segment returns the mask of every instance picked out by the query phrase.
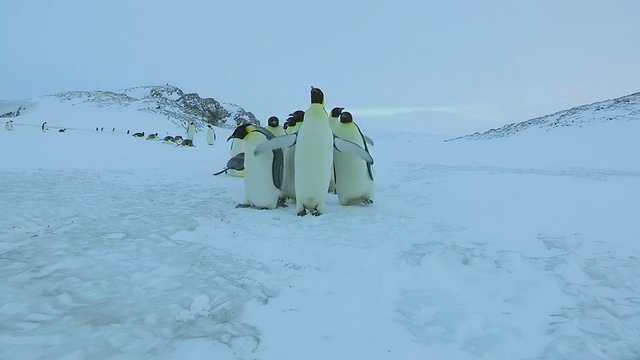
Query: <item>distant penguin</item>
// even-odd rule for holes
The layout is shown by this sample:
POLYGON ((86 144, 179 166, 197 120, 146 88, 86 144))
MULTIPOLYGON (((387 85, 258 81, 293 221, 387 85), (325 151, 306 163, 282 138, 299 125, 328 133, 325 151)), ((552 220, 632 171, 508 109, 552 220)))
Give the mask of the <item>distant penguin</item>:
MULTIPOLYGON (((331 110, 329 118, 329 123, 332 130, 332 132, 334 128, 339 121, 339 117, 342 112, 345 109, 341 107, 335 107, 331 110)), ((335 193, 335 179, 334 168, 332 165, 331 170, 330 181, 328 191, 331 193, 335 193)), ((334 151, 334 155, 335 157, 335 153, 334 151)))
POLYGON ((193 140, 191 139, 184 139, 180 144, 181 146, 190 147, 194 147, 193 140))
MULTIPOLYGON (((362 159, 351 154, 334 150, 335 185, 339 203, 342 205, 347 205, 359 203, 369 204, 373 203, 373 166, 362 159)), ((353 120, 352 114, 348 112, 344 112, 339 116, 339 121, 334 127, 333 131, 336 136, 354 143, 363 148, 369 153, 368 148, 364 136, 357 125, 353 120)))
POLYGON ((172 136, 165 136, 163 140, 164 145, 165 144, 174 145, 175 143, 172 136))
POLYGON ((48 129, 48 125, 46 121, 41 125, 41 129, 43 133, 44 132, 48 131, 49 127, 48 129))
MULTIPOLYGON (((233 158, 244 151, 243 140, 242 140, 238 138, 233 138, 231 144, 230 150, 231 154, 231 158, 233 158)), ((245 173, 244 168, 243 166, 242 170, 233 169, 229 169, 227 172, 228 175, 238 177, 244 177, 245 173)))
POLYGON ((136 137, 144 137, 145 133, 143 132, 138 132, 136 133, 135 133, 131 136, 136 137))
POLYGON ((180 145, 183 141, 183 137, 180 135, 178 135, 173 138, 173 139, 176 144, 180 145))
POLYGON ((5 129, 8 131, 12 131, 13 129, 13 122, 14 121, 10 120, 5 123, 5 129))
POLYGON ((243 140, 244 152, 244 168, 245 172, 244 181, 245 198, 244 203, 238 205, 238 207, 255 207, 263 209, 273 209, 277 207, 279 203, 282 181, 282 173, 283 157, 281 149, 277 149, 257 155, 253 154, 256 148, 270 139, 274 138, 273 134, 264 128, 259 126, 248 124, 244 124, 237 127, 228 139, 238 138, 243 140))
POLYGON ((64 128, 60 129, 59 128, 58 132, 64 132, 67 130, 64 128))
POLYGON ((276 116, 272 116, 268 119, 267 124, 268 124, 266 128, 268 130, 275 136, 279 136, 286 135, 286 133, 282 126, 279 125, 279 120, 276 116))
POLYGON ((104 127, 102 127, 101 126, 100 131, 104 131, 104 127))
POLYGON ((149 134, 147 138, 147 140, 157 140, 158 138, 158 133, 152 133, 154 134, 149 134))
POLYGON ((191 140, 193 140, 195 136, 195 125, 193 121, 191 122, 190 122, 188 127, 187 134, 187 138, 191 140))
POLYGON ((214 145, 214 144, 216 140, 216 135, 212 125, 208 124, 207 127, 207 141, 208 145, 214 145))
POLYGON ((98 131, 99 131, 99 128, 97 126, 95 130, 98 131))
POLYGON ((130 134, 130 130, 127 130, 126 134, 130 134))
POLYGON ((115 132, 115 128, 112 128, 112 132, 115 132))

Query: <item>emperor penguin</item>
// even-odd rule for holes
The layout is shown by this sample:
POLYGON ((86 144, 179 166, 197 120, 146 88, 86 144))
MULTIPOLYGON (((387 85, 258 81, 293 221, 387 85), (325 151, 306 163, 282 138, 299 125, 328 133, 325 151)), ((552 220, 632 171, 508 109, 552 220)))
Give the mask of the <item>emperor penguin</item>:
POLYGON ((173 137, 173 136, 168 135, 164 137, 163 142, 164 144, 173 145, 175 144, 173 137))
POLYGON ((150 134, 147 136, 147 140, 157 140, 158 138, 158 133, 152 133, 154 134, 150 134))
MULTIPOLYGON (((233 138, 232 141, 230 149, 231 154, 231 158, 233 158, 239 154, 243 153, 243 140, 242 140, 238 138, 233 138)), ((241 170, 230 168, 227 172, 228 175, 238 177, 244 177, 245 174, 244 165, 241 170)))
MULTIPOLYGON (((338 200, 341 205, 349 205, 357 203, 369 204, 373 203, 373 170, 372 165, 360 158, 349 153, 334 150, 334 161, 335 183, 338 200)), ((339 117, 339 121, 334 127, 333 132, 335 136, 352 142, 363 148, 369 153, 365 138, 358 126, 353 120, 352 114, 348 112, 342 112, 339 117)))
POLYGON ((43 133, 44 132, 48 131, 49 127, 48 129, 48 125, 46 121, 41 125, 41 129, 43 133))
POLYGON ((320 89, 312 87, 311 92, 311 105, 303 114, 304 121, 301 121, 300 126, 297 132, 283 136, 275 137, 257 147, 254 152, 255 155, 261 154, 273 149, 288 148, 295 145, 294 166, 294 179, 297 215, 304 216, 309 209, 314 216, 320 216, 324 210, 330 175, 330 170, 333 164, 333 149, 343 152, 348 152, 364 160, 369 164, 373 164, 373 159, 365 149, 357 144, 334 135, 329 124, 328 115, 324 107, 324 95, 320 89))
POLYGON ((134 137, 144 137, 144 134, 146 133, 142 132, 137 132, 132 135, 134 137))
MULTIPOLYGON (((330 111, 329 123, 332 130, 332 132, 334 128, 339 121, 339 117, 342 112, 345 109, 341 107, 335 107, 330 111)), ((335 193, 335 181, 334 168, 332 165, 331 170, 329 187, 328 189, 329 193, 335 193)), ((334 155, 335 157, 335 152, 334 155)))
POLYGON ((5 123, 5 129, 8 131, 13 131, 13 122, 14 121, 10 120, 5 123))
MULTIPOLYGON (((295 192, 295 165, 294 161, 295 155, 295 144, 291 146, 283 149, 284 163, 282 192, 281 197, 284 199, 291 199, 294 203, 296 199, 295 192)), ((297 124, 301 124, 304 116, 304 111, 298 110, 291 114, 287 121, 289 125, 287 128, 287 134, 296 134, 299 128, 297 124)))
POLYGON ((232 134, 227 140, 235 138, 242 139, 244 148, 244 167, 245 171, 244 182, 245 198, 244 202, 236 207, 254 207, 262 209, 274 209, 278 206, 282 182, 282 173, 283 157, 281 149, 275 149, 271 151, 256 155, 254 152, 258 145, 266 142, 270 139, 274 138, 273 134, 264 128, 256 125, 248 124, 244 124, 237 127, 232 134))
POLYGON ((192 120, 189 124, 187 132, 187 138, 191 140, 193 140, 195 136, 195 125, 193 121, 192 120))
POLYGON ((339 124, 339 117, 342 112, 345 109, 341 107, 335 107, 331 110, 329 119, 330 127, 333 129, 338 122, 339 124))
POLYGON ((208 124, 207 127, 207 141, 208 145, 214 145, 214 144, 216 140, 216 135, 214 130, 211 124, 208 124))
POLYGON ((183 141, 183 137, 180 135, 178 135, 173 138, 173 139, 176 144, 180 145, 183 141))
POLYGON ((308 209, 314 217, 321 215, 324 211, 328 185, 330 178, 330 172, 333 161, 333 136, 328 119, 328 115, 324 107, 324 95, 321 89, 311 86, 311 104, 304 114, 304 119, 297 133, 296 150, 294 158, 295 176, 296 210, 298 216, 305 216, 308 209))
POLYGON ((279 125, 279 121, 278 117, 274 116, 270 116, 268 120, 266 129, 270 131, 274 136, 279 136, 286 135, 286 133, 282 126, 279 125))

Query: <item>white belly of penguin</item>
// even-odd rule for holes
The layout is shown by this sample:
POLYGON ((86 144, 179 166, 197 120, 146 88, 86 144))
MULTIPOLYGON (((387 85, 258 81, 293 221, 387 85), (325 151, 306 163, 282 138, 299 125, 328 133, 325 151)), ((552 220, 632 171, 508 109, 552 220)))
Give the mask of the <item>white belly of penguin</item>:
POLYGON ((331 130, 326 119, 324 121, 311 121, 306 119, 298 132, 298 136, 295 154, 295 188, 297 208, 299 211, 303 208, 310 210, 316 209, 323 213, 328 188, 333 160, 333 139, 331 130))
POLYGON ((272 166, 273 158, 273 152, 269 151, 257 156, 253 155, 254 150, 260 144, 253 141, 244 141, 245 161, 245 173, 244 177, 245 199, 246 203, 262 208, 275 209, 280 192, 273 182, 272 166))
POLYGON ((335 183, 338 199, 340 204, 345 205, 353 201, 372 197, 373 187, 373 182, 369 175, 367 165, 365 161, 357 157, 352 154, 334 151, 334 160, 336 184, 335 183))

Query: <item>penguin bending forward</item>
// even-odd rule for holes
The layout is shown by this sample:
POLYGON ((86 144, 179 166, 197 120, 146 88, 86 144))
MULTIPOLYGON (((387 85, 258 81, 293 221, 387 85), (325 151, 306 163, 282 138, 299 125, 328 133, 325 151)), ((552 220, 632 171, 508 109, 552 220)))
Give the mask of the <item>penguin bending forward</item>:
MULTIPOLYGON (((237 138, 233 138, 230 148, 231 158, 233 158, 239 154, 244 152, 243 140, 237 138)), ((236 177, 244 177, 245 173, 244 166, 244 154, 243 157, 243 165, 242 169, 238 170, 233 168, 229 168, 226 172, 228 175, 236 177)))
MULTIPOLYGON (((358 203, 370 204, 373 203, 373 169, 371 164, 351 154, 334 150, 334 166, 336 191, 340 205, 348 205, 358 203)), ((334 135, 354 143, 363 148, 369 153, 365 138, 349 112, 344 112, 340 114, 339 121, 334 127, 334 135)))
POLYGON ((261 144, 265 143, 270 139, 275 138, 271 132, 264 128, 256 125, 246 124, 242 124, 236 128, 234 132, 227 140, 236 139, 242 139, 244 148, 244 168, 245 172, 244 179, 245 201, 236 207, 255 207, 261 209, 275 209, 280 203, 280 192, 282 185, 283 155, 281 149, 274 149, 271 151, 258 154, 254 154, 256 148, 261 144))
POLYGON ((333 148, 339 151, 348 152, 363 159, 368 163, 373 164, 373 159, 364 148, 352 142, 333 135, 329 123, 327 114, 324 108, 324 95, 319 88, 311 87, 311 105, 304 114, 304 119, 297 133, 273 138, 268 142, 261 145, 256 148, 255 154, 260 154, 269 150, 297 145, 294 160, 295 166, 295 186, 297 215, 304 216, 309 209, 314 216, 320 216, 324 210, 331 169, 333 162, 333 148))

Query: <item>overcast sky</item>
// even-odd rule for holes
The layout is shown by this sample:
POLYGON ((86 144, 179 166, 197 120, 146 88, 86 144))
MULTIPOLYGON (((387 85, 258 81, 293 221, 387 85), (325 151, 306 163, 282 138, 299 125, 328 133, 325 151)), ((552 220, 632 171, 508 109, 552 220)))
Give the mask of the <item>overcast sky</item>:
POLYGON ((286 116, 290 111, 308 106, 310 84, 325 91, 327 107, 340 106, 357 110, 362 117, 381 115, 390 119, 410 112, 429 121, 440 117, 485 123, 489 125, 516 122, 579 105, 640 91, 640 0, 542 0, 530 1, 504 0, 432 1, 422 0, 226 1, 80 0, 0 1, 0 100, 30 98, 68 90, 115 90, 142 85, 171 84, 206 97, 238 104, 264 120, 270 115, 286 116))

